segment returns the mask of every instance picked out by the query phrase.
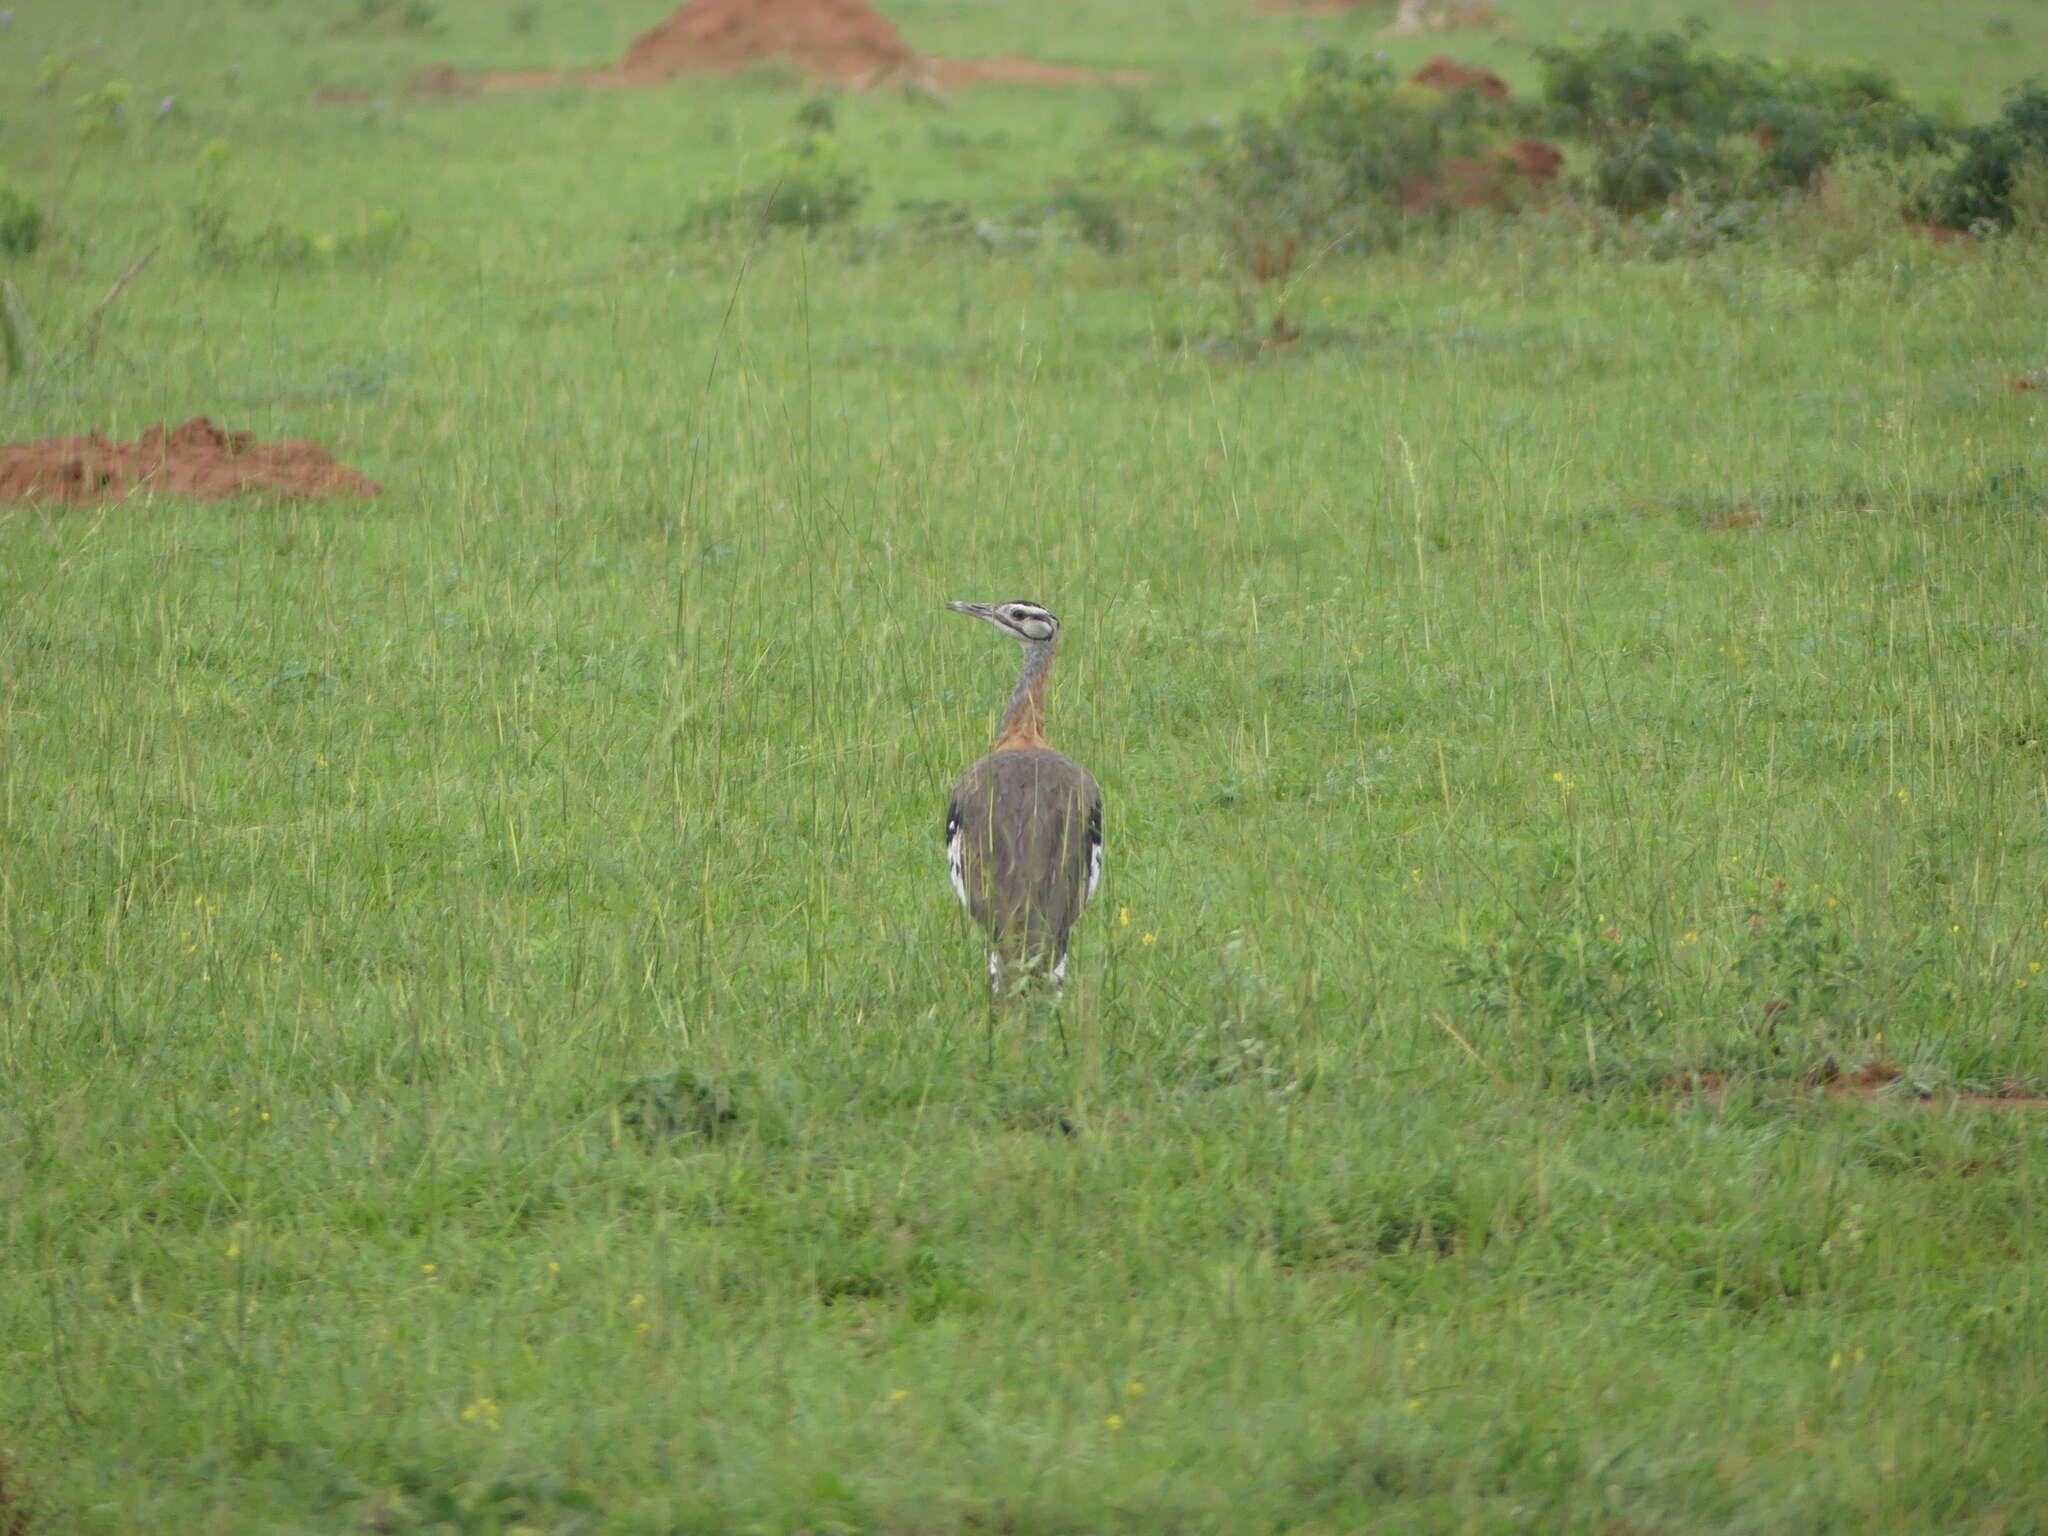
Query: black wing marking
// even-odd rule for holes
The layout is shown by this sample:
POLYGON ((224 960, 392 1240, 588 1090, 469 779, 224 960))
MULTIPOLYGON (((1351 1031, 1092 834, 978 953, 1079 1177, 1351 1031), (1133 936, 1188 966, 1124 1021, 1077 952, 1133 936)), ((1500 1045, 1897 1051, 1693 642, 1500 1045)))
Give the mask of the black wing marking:
POLYGON ((1099 797, 1089 805, 1086 836, 1088 851, 1087 878, 1081 900, 1083 905, 1093 898, 1100 884, 1103 864, 1103 826, 1102 807, 1099 797))

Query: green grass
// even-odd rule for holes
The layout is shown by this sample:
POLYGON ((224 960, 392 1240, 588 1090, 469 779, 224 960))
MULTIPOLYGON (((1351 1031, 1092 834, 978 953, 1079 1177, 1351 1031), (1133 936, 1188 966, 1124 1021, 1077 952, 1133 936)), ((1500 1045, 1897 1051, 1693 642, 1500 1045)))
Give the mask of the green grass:
MULTIPOLYGON (((387 486, 372 504, 172 503, 0 516, 0 1485, 46 1531, 2043 1530, 2044 1120, 1947 1097, 2048 1087, 2048 727, 2041 405, 2001 379, 2041 365, 2039 242, 1942 249, 1855 211, 1669 262, 1612 251, 1571 212, 1433 236, 1371 263, 1312 261, 1284 294, 1245 295, 1195 230, 1150 226, 1117 258, 1061 240, 1006 254, 898 237, 682 241, 686 208, 788 129, 799 95, 759 79, 638 93, 409 104, 394 89, 416 67, 599 62, 655 17, 616 3, 511 14, 450 0, 423 37, 255 5, 234 13, 232 56, 190 8, 18 10, 0 41, 0 155, 56 220, 45 250, 9 266, 44 356, 0 391, 0 440, 187 417, 319 441, 387 486), (1060 1015, 987 1016, 979 950, 943 878, 944 790, 985 743, 1016 658, 944 599, 1039 598, 1066 621, 1050 728, 1104 785, 1111 861, 1060 1015), (343 232, 388 207, 410 231, 396 254, 209 266, 187 222, 213 185, 241 228, 343 232), (75 157, 71 98, 118 76, 133 84, 131 131, 75 157), (1797 1084, 1882 1060, 1937 1097, 1840 1103, 1797 1084), (87 355, 81 324, 115 277, 156 246, 87 355), (322 82, 392 91, 389 109, 307 104, 322 82), (33 88, 39 59, 98 41, 54 94, 33 88), (1306 334, 1281 351, 1248 339, 1281 303, 1306 334)), ((1132 5, 890 8, 921 46, 1163 71, 1148 100, 1172 134, 1235 110, 1249 77, 1372 25, 1132 5)), ((1005 211, 1110 155, 1118 93, 987 90, 942 112, 891 96, 839 100, 840 139, 875 180, 869 231, 912 195, 1005 211)), ((1913 88, 1989 112, 2045 23, 2015 4, 2012 35, 1914 5, 1731 9, 1727 45, 1888 63, 1913 88)), ((1516 38, 1453 47, 1529 80, 1516 38)), ((1675 20, 1646 4, 1602 6, 1587 24, 1675 20)), ((1515 5, 1525 42, 1578 12, 1515 5)))

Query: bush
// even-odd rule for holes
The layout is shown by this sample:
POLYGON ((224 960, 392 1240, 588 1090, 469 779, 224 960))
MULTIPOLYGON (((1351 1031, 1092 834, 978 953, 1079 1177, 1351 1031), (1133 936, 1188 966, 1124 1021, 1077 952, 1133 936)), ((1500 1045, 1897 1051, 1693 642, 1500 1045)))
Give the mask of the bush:
POLYGON ((1750 198, 1809 187, 1823 170, 1848 153, 1895 159, 1937 148, 1949 137, 1943 123, 1911 106, 1889 78, 1874 70, 1785 65, 1715 52, 1703 46, 1703 23, 1646 35, 1612 30, 1581 45, 1539 45, 1548 120, 1553 131, 1584 138, 1596 149, 1591 189, 1601 204, 1628 214, 1664 206, 1683 189, 1707 201, 1750 198))
POLYGON ((201 263, 223 269, 247 267, 284 268, 369 262, 393 255, 408 237, 403 217, 391 209, 368 210, 353 227, 315 231, 276 221, 247 232, 234 226, 226 203, 213 196, 192 203, 187 214, 201 263))
POLYGON ((2048 87, 2029 81, 2011 94, 1999 119, 1970 129, 1963 134, 1960 157, 1932 187, 1917 211, 1931 222, 1960 230, 1980 225, 2008 229, 2016 222, 2015 195, 2031 180, 2048 173, 2048 87))
POLYGON ((1351 59, 1340 50, 1323 49, 1244 115, 1226 146, 1206 162, 1203 175, 1220 202, 1227 233, 1243 252, 1273 249, 1292 241, 1341 243, 1363 248, 1393 244, 1403 229, 1399 201, 1404 187, 1433 180, 1453 158, 1475 157, 1506 136, 1513 117, 1511 109, 1470 89, 1441 92, 1399 83, 1383 63, 1351 59))
POLYGON ((1602 147, 1591 175, 1595 199, 1604 206, 1627 215, 1664 207, 1687 187, 1715 184, 1727 178, 1727 160, 1711 141, 1656 122, 1602 147))
POLYGON ((769 157, 769 174, 749 189, 700 201, 689 210, 684 221, 684 232, 700 232, 740 221, 814 230, 852 218, 864 200, 868 189, 866 174, 847 162, 830 130, 831 105, 819 99, 799 111, 800 134, 777 145, 769 157))
POLYGON ((13 256, 28 256, 39 247, 44 229, 44 217, 40 206, 27 190, 0 173, 0 251, 13 256))
POLYGON ((768 224, 815 229, 852 217, 866 196, 867 180, 862 172, 846 163, 838 148, 837 140, 827 133, 810 133, 776 151, 778 173, 766 190, 759 209, 768 224))

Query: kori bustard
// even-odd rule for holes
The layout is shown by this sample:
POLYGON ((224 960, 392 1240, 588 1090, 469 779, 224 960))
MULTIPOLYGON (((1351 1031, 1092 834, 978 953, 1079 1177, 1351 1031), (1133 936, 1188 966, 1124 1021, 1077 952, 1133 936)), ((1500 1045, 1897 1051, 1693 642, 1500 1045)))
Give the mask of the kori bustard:
POLYGON ((1047 968, 1055 990, 1063 985, 1069 936, 1076 919, 1099 885, 1102 867, 1102 812, 1100 790, 1087 770, 1049 746, 1044 730, 1046 687, 1059 633, 1058 618, 1035 602, 1015 601, 995 604, 951 602, 949 608, 984 620, 1020 642, 1023 668, 989 754, 963 773, 952 790, 947 817, 947 848, 952 885, 960 901, 988 933, 990 986, 1001 992, 1006 967, 1029 973, 1047 968))

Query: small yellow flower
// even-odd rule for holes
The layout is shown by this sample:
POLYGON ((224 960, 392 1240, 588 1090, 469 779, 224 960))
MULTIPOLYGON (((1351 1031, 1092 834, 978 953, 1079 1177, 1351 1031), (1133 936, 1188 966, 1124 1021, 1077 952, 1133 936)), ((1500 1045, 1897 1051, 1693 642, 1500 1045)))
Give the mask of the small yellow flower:
POLYGON ((651 1325, 647 1322, 643 1321, 636 1325, 635 1332, 636 1336, 645 1336, 650 1330, 651 1325))
POLYGON ((271 1118, 270 1113, 266 1111, 262 1111, 259 1117, 261 1121, 267 1123, 271 1118))
POLYGON ((1680 942, 1682 946, 1690 947, 1698 944, 1700 935, 1697 930, 1687 930, 1683 935, 1680 942))
POLYGON ((641 1293, 635 1293, 627 1303, 629 1307, 636 1308, 643 1306, 645 1302, 645 1296, 641 1293))
POLYGON ((556 1261, 550 1261, 547 1267, 549 1274, 559 1274, 560 1270, 560 1264, 556 1261))
POLYGON ((1831 896, 1826 898, 1825 903, 1826 907, 1833 909, 1838 906, 1838 902, 1837 898, 1831 896))
POLYGON ((233 1260, 238 1259, 242 1253, 238 1243, 230 1243, 225 1250, 225 1255, 228 1259, 233 1260))
POLYGON ((1130 923, 1130 915, 1128 906, 1123 906, 1119 908, 1119 922, 1121 926, 1129 927, 1130 923))
POLYGON ((2018 989, 2026 989, 2029 985, 2029 978, 2022 977, 2015 982, 2018 989))
POLYGON ((464 1422, 480 1425, 487 1430, 495 1431, 500 1428, 499 1405, 491 1397, 480 1397, 464 1408, 460 1416, 464 1422))
POLYGON ((1829 1362, 1828 1369, 1831 1371, 1837 1370, 1841 1367, 1843 1358, 1841 1352, 1837 1350, 1832 1355, 1829 1362))
POLYGON ((2035 960, 2030 962, 2028 968, 2030 973, 2038 974, 2042 969, 2042 961, 2035 960))
POLYGON ((421 1274, 425 1277, 433 1277, 437 1272, 437 1265, 431 1262, 421 1264, 421 1274))
POLYGON ((1147 947, 1153 946, 1156 942, 1156 935, 1151 932, 1146 932, 1141 935, 1141 945, 1147 947))
POLYGON ((1416 884, 1422 883, 1422 870, 1418 866, 1410 870, 1411 881, 1416 884))
POLYGON ((1409 1399, 1406 1404, 1406 1410, 1411 1413, 1416 1413, 1420 1411, 1423 1405, 1421 1399, 1417 1398, 1415 1399, 1409 1399))
POLYGON ((1909 800, 1909 796, 1907 790, 1901 789, 1895 792, 1897 801, 1901 804, 1906 804, 1909 800))
POLYGON ((1124 1426, 1124 1420, 1121 1415, 1112 1413, 1105 1420, 1106 1427, 1112 1432, 1121 1430, 1124 1426))
POLYGON ((1962 932, 1959 924, 1951 924, 1948 931, 1953 934, 1962 932))
POLYGON ((1127 1383, 1125 1390, 1126 1396, 1133 1400, 1140 1398, 1145 1394, 1145 1384, 1141 1381, 1133 1380, 1127 1383))
POLYGON ((890 1403, 900 1403, 908 1399, 912 1393, 907 1389, 896 1389, 890 1393, 889 1398, 890 1403))

